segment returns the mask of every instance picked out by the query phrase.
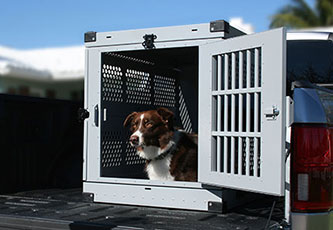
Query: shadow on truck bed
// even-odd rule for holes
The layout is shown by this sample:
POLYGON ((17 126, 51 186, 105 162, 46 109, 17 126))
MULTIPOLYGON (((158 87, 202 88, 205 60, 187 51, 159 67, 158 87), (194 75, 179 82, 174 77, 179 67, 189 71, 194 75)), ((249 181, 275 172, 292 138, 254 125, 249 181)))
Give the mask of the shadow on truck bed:
POLYGON ((69 101, 6 95, 0 94, 0 144, 1 148, 0 153, 0 194, 4 194, 37 189, 56 188, 77 188, 82 186, 82 163, 83 141, 83 124, 78 122, 77 117, 77 112, 82 103, 69 101))

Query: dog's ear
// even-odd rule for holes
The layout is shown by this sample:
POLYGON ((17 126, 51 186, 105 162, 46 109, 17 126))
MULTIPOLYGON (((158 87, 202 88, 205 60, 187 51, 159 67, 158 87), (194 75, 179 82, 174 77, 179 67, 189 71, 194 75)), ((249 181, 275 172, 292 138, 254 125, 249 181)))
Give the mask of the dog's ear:
POLYGON ((174 113, 166 108, 162 107, 157 109, 157 113, 161 116, 164 121, 166 121, 170 129, 173 129, 173 121, 174 113))
POLYGON ((131 123, 133 119, 138 113, 136 112, 132 112, 134 113, 129 114, 125 120, 123 124, 124 127, 126 127, 131 123))
POLYGON ((167 109, 168 108, 160 107, 162 108, 158 108, 157 111, 159 115, 164 119, 162 120, 169 121, 172 119, 173 119, 174 113, 167 109))

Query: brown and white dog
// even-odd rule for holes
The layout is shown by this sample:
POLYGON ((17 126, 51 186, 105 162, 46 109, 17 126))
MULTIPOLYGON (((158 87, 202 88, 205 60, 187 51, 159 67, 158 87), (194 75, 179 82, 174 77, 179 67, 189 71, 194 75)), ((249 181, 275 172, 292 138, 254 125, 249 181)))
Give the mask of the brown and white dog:
POLYGON ((140 112, 134 112, 127 116, 124 122, 126 128, 129 124, 132 134, 129 140, 132 146, 136 147, 138 155, 142 158, 146 159, 146 165, 145 169, 150 180, 189 181, 197 181, 197 144, 194 137, 182 131, 174 129, 173 122, 173 118, 174 114, 169 110, 165 108, 158 108, 160 109, 140 112))

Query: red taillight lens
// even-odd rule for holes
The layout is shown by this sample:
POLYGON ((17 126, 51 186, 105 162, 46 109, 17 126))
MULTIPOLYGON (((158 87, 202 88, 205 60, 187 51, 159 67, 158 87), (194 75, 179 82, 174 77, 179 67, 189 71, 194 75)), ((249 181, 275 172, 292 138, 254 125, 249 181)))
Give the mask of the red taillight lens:
POLYGON ((291 210, 297 212, 315 212, 328 211, 333 208, 333 128, 322 126, 294 125, 292 131, 291 177, 291 210))

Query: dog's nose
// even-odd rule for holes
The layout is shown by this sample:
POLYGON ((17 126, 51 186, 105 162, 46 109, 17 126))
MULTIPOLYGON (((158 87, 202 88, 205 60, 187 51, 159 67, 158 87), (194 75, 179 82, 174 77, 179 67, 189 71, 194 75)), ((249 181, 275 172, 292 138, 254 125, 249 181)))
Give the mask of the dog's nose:
POLYGON ((139 137, 135 135, 132 135, 130 138, 130 143, 133 145, 138 145, 139 143, 139 137))

